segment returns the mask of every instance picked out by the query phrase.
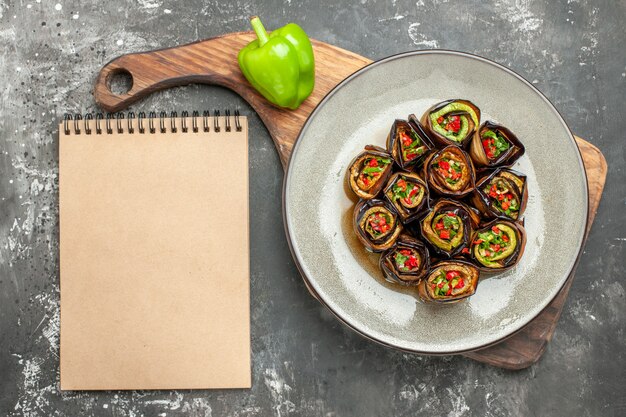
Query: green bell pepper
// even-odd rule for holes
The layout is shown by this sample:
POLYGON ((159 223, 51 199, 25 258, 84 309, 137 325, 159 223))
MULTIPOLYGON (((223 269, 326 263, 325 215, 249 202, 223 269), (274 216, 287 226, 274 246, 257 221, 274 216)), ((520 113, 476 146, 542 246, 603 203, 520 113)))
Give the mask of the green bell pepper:
POLYGON ((258 17, 254 15, 251 19, 251 24, 258 38, 247 45, 238 53, 238 61, 242 72, 251 85, 268 100, 276 105, 294 110, 310 95, 314 87, 315 69, 313 52, 311 43, 304 30, 294 23, 290 23, 268 34, 258 17))

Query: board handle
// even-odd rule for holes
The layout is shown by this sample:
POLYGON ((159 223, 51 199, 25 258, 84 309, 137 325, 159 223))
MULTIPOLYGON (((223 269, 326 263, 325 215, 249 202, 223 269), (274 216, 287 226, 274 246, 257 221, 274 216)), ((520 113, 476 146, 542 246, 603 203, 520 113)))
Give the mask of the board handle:
POLYGON ((238 66, 237 55, 238 51, 255 38, 253 32, 241 32, 196 42, 181 46, 140 53, 132 53, 113 59, 102 68, 96 80, 94 92, 96 101, 106 112, 117 112, 153 92, 167 88, 195 83, 213 84, 223 86, 235 91, 249 102, 257 93, 249 87, 238 66), (129 91, 117 94, 111 90, 111 81, 118 75, 131 76, 132 86, 129 91))
POLYGON ((257 92, 247 81, 239 69, 237 57, 238 51, 255 38, 254 31, 233 33, 172 48, 124 55, 113 60, 104 66, 97 77, 94 92, 96 102, 107 112, 118 112, 151 93, 166 88, 195 83, 213 84, 225 87, 240 95, 256 112, 267 128, 273 140, 280 157, 282 165, 286 166, 296 139, 308 116, 327 93, 350 74, 372 61, 349 51, 311 39, 316 62, 316 75, 314 92, 295 110, 284 109, 273 105, 257 92), (132 79, 132 86, 129 91, 121 94, 114 94, 110 88, 111 80, 118 74, 127 73, 132 79))
MULTIPOLYGON (((140 53, 133 53, 121 56, 111 61, 102 68, 95 83, 94 94, 96 102, 107 112, 117 112, 146 96, 158 90, 195 83, 213 84, 225 87, 240 95, 257 113, 268 129, 280 156, 282 165, 286 166, 296 137, 305 120, 322 97, 333 87, 354 69, 341 67, 333 71, 334 79, 328 81, 316 79, 316 92, 295 111, 276 107, 270 103, 251 86, 240 71, 237 58, 238 51, 254 39, 256 35, 252 31, 233 33, 176 47, 140 53), (118 74, 128 74, 132 79, 132 87, 126 93, 116 94, 110 90, 111 80, 118 74)), ((328 46, 312 39, 316 56, 329 54, 323 49, 332 49, 328 46)), ((333 47, 332 50, 346 56, 345 60, 352 60, 358 55, 333 47)))

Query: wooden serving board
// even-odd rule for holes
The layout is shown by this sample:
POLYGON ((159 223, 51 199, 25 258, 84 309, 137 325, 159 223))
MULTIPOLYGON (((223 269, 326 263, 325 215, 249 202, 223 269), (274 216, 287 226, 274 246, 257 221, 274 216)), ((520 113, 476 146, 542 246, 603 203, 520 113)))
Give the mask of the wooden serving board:
MULTIPOLYGON (((119 111, 152 92, 166 88, 194 83, 214 84, 229 88, 244 98, 261 117, 272 137, 284 168, 286 166, 296 139, 309 114, 329 91, 349 75, 373 61, 346 50, 318 41, 312 40, 316 62, 316 85, 312 95, 295 111, 280 109, 270 104, 251 87, 240 72, 236 53, 256 36, 251 32, 239 32, 167 49, 124 55, 113 60, 104 66, 97 78, 94 93, 96 102, 108 112, 119 111), (129 73, 133 81, 132 88, 125 94, 114 95, 110 89, 111 77, 120 73, 129 73)), ((514 335, 494 346, 463 354, 475 360, 508 369, 521 369, 531 365, 539 360, 554 332, 574 277, 573 272, 556 298, 538 317, 514 335)), ((607 165, 602 153, 594 146, 580 138, 576 137, 587 172, 589 188, 589 212, 588 233, 596 213, 605 183, 607 165)))

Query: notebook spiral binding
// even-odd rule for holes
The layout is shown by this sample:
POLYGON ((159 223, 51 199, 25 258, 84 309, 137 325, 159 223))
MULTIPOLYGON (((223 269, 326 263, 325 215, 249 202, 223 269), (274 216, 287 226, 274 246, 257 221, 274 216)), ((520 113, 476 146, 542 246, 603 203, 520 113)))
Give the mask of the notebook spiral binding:
MULTIPOLYGON (((140 112, 136 115, 131 111, 126 113, 121 112, 115 113, 88 113, 84 115, 80 114, 64 114, 63 128, 66 135, 70 134, 72 129, 77 136, 83 132, 88 135, 93 134, 111 134, 115 133, 143 134, 148 133, 153 134, 157 132, 156 120, 158 119, 158 132, 167 133, 169 123, 169 132, 176 133, 179 129, 177 125, 178 113, 173 110, 169 115, 165 112, 160 112, 158 116, 154 111, 148 113, 140 112), (92 122, 95 118, 95 133, 92 127, 92 122), (134 120, 137 119, 136 130, 134 120)), ((191 132, 198 132, 200 128, 205 132, 210 132, 212 127, 214 132, 220 132, 222 128, 220 124, 220 110, 213 110, 213 127, 210 126, 210 111, 204 111, 201 116, 198 111, 193 111, 190 116, 188 111, 182 111, 180 117, 180 130, 184 133, 188 133, 191 126, 191 132), (200 127, 198 119, 202 119, 200 127), (187 119, 191 119, 189 125, 187 119)), ((233 117, 230 110, 224 110, 224 131, 231 132, 231 119, 233 119, 236 132, 242 130, 239 110, 235 110, 233 117)))

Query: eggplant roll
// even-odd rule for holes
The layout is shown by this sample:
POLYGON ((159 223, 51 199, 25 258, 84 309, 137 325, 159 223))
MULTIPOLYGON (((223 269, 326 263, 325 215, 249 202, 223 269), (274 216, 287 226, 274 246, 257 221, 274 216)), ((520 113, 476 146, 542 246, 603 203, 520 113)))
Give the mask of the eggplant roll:
POLYGON ((423 243, 406 234, 400 235, 395 244, 382 255, 380 259, 380 267, 383 272, 386 279, 393 283, 397 283, 408 286, 417 285, 421 279, 425 276, 429 269, 429 254, 428 250, 423 243))
POLYGON ((511 165, 524 154, 525 148, 519 140, 508 128, 486 120, 474 134, 472 140, 469 150, 472 160, 477 167, 486 167, 507 166, 511 165))
POLYGON ((443 195, 453 197, 462 197, 473 191, 475 179, 475 169, 468 154, 459 148, 454 146, 448 146, 430 155, 424 164, 423 170, 423 174, 431 190, 443 195))
POLYGON ((457 302, 474 294, 478 283, 479 271, 477 267, 467 262, 459 260, 441 261, 434 265, 425 279, 421 281, 418 287, 418 291, 421 298, 426 302, 441 303, 450 303, 457 302))
POLYGON ((398 214, 403 222, 407 223, 418 217, 428 206, 429 192, 426 184, 417 174, 404 172, 398 172, 391 176, 384 191, 384 197, 392 206, 398 214))
POLYGON ((478 214, 469 207, 462 203, 447 199, 440 199, 435 204, 433 208, 427 216, 420 222, 421 234, 437 253, 447 257, 451 258, 469 248, 469 245, 473 229, 477 227, 480 219, 478 214))
POLYGON ((427 152, 430 148, 423 134, 415 130, 409 122, 405 120, 396 119, 393 124, 387 138, 387 150, 392 156, 395 161, 401 168, 405 169, 417 163, 427 152))
POLYGON ((381 191, 392 172, 393 164, 392 157, 383 149, 379 147, 368 145, 363 152, 358 155, 351 163, 348 171, 350 187, 359 198, 363 199, 372 199, 381 191))
POLYGON ((472 196, 472 201, 476 208, 487 218, 499 217, 516 221, 521 219, 527 203, 528 197, 528 193, 526 181, 526 176, 518 172, 508 169, 499 169, 480 179, 472 196))
POLYGON ((373 252, 381 252, 390 248, 396 241, 402 230, 402 226, 395 211, 383 200, 375 199, 371 200, 362 200, 355 206, 353 218, 353 226, 358 238, 367 249, 373 252))
POLYGON ((456 99, 449 100, 436 104, 425 112, 421 121, 433 140, 443 146, 450 145, 465 147, 471 139, 474 132, 480 123, 480 111, 478 107, 468 100, 456 99))
POLYGON ((478 266, 485 270, 502 271, 510 268, 517 264, 523 253, 526 241, 526 234, 524 229, 521 225, 505 220, 496 220, 475 232, 471 246, 471 254, 478 266))

